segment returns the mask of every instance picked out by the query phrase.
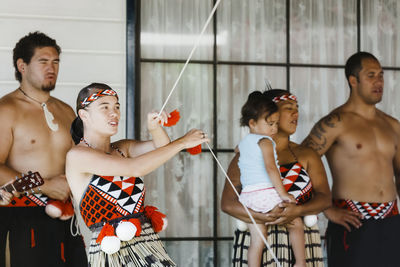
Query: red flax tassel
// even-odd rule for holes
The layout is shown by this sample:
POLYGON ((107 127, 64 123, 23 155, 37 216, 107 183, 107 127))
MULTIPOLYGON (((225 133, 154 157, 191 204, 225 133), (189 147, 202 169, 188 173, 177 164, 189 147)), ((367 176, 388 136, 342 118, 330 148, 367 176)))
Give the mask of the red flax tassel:
POLYGON ((178 110, 175 110, 170 113, 170 114, 171 117, 168 118, 168 122, 164 123, 163 125, 167 127, 170 127, 176 125, 180 118, 180 114, 178 110))
POLYGON ((200 145, 190 148, 186 149, 189 153, 193 155, 200 154, 201 152, 201 144, 198 144, 200 145))
POLYGON ((113 226, 107 223, 102 227, 102 228, 96 240, 97 243, 101 243, 102 239, 106 236, 114 236, 115 234, 115 230, 113 226))
POLYGON ((153 206, 146 206, 145 209, 145 213, 147 217, 151 220, 152 225, 155 232, 160 232, 163 228, 164 223, 163 218, 167 217, 166 216, 166 215, 158 211, 157 212, 157 208, 153 206))
POLYGON ((35 235, 34 230, 35 229, 31 228, 31 248, 34 248, 36 246, 35 241, 35 235))
POLYGON ((62 241, 60 245, 61 247, 61 259, 65 264, 66 260, 64 254, 64 244, 62 241))
POLYGON ((136 229, 137 229, 135 235, 135 236, 139 237, 137 236, 140 236, 142 230, 140 220, 138 219, 132 218, 128 220, 130 222, 135 225, 136 229))

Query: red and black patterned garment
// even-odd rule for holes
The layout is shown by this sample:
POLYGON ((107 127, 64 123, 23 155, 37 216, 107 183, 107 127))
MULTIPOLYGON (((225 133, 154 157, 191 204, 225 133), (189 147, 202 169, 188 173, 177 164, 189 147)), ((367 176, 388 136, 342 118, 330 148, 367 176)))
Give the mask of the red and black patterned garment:
POLYGON ((365 220, 373 219, 377 220, 399 215, 399 209, 398 211, 397 201, 386 202, 382 203, 375 203, 363 202, 350 200, 337 199, 333 201, 333 205, 339 208, 357 212, 362 214, 365 220))
POLYGON ((50 266, 54 267, 77 266, 87 266, 87 258, 82 235, 73 236, 70 229, 71 225, 71 219, 64 221, 49 217, 45 212, 45 207, 49 198, 42 194, 33 194, 28 196, 24 195, 13 198, 9 205, 0 208, 0 212, 2 220, 0 224, 0 259, 5 259, 5 246, 8 234, 10 249, 10 260, 13 266, 50 266))
POLYGON ((19 197, 13 197, 10 203, 4 207, 45 207, 49 198, 46 196, 42 194, 32 194, 32 195, 25 196, 27 195, 22 195, 19 197))
POLYGON ((344 267, 349 266, 353 267, 364 266, 399 266, 398 259, 398 238, 400 235, 400 218, 396 199, 390 202, 380 203, 372 203, 349 200, 334 200, 333 205, 339 208, 357 212, 363 215, 362 224, 358 229, 350 224, 351 232, 341 225, 329 221, 326 236, 328 260, 328 266, 333 267, 339 266, 344 267))
POLYGON ((93 175, 93 176, 80 202, 80 212, 86 224, 92 232, 92 238, 90 243, 88 259, 90 267, 100 266, 104 267, 113 266, 130 266, 147 267, 151 266, 164 267, 176 266, 167 253, 157 234, 156 234, 144 208, 145 189, 143 179, 136 177, 110 176, 105 176, 93 175), (102 228, 106 222, 116 228, 121 220, 133 218, 139 219, 141 226, 141 230, 140 235, 134 237, 128 241, 122 241, 118 252, 111 254, 107 254, 101 250, 101 245, 96 241, 102 228))
POLYGON ((141 178, 117 176, 105 176, 93 175, 93 176, 80 202, 80 211, 84 221, 89 228, 95 228, 101 226, 106 222, 109 222, 120 218, 131 217, 133 215, 143 211, 143 206, 145 194, 145 189, 144 184, 141 178))
POLYGON ((311 180, 308 174, 304 168, 297 162, 286 164, 280 166, 281 179, 286 191, 294 196, 298 204, 304 204, 312 198, 312 185, 311 180))
MULTIPOLYGON (((291 194, 296 198, 298 205, 306 203, 312 198, 312 184, 309 175, 299 162, 295 162, 286 164, 280 166, 281 179, 286 191, 291 194)), ((286 227, 278 225, 272 225, 268 227, 268 236, 267 240, 282 266, 293 266, 295 259, 289 241, 289 235, 286 227)), ((305 238, 305 249, 307 266, 319 267, 323 265, 323 257, 320 238, 320 234, 317 224, 311 228, 307 227, 304 228, 305 238)), ((237 230, 236 229, 234 239, 233 267, 242 267, 247 266, 247 251, 250 244, 250 232, 237 230)), ((261 266, 275 266, 274 260, 266 247, 263 252, 261 266)))

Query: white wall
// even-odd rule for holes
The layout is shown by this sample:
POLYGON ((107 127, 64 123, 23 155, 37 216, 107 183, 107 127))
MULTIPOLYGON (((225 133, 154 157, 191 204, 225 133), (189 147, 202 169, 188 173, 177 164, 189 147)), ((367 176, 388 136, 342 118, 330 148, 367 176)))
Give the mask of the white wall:
MULTIPOLYGON (((118 92, 122 106, 119 133, 112 139, 120 139, 125 137, 125 79, 126 75, 125 70, 126 63, 125 56, 126 0, 71 0, 67 1, 57 0, 0 0, 0 97, 18 88, 19 84, 14 77, 14 69, 12 59, 12 50, 19 39, 30 32, 39 30, 54 38, 62 49, 60 68, 57 85, 52 95, 66 102, 75 110, 75 103, 77 95, 80 89, 92 82, 102 82, 109 85, 118 92)), ((85 241, 88 242, 89 233, 87 228, 83 226, 81 221, 81 229, 85 237, 85 241)))
POLYGON ((126 0, 71 0, 67 1, 57 0, 0 0, 0 97, 10 92, 18 87, 18 83, 14 77, 14 68, 12 62, 12 50, 18 40, 29 32, 38 30, 43 32, 55 39, 62 49, 60 69, 57 85, 52 95, 61 99, 69 104, 75 109, 76 96, 80 89, 92 82, 101 82, 106 83, 115 89, 119 94, 122 105, 122 115, 119 132, 114 138, 119 139, 125 137, 125 62, 126 0))

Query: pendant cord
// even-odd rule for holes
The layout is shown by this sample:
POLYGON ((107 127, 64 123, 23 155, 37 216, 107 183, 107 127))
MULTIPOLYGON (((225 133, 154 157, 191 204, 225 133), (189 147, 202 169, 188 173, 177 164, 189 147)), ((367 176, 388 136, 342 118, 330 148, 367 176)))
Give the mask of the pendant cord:
POLYGON ((49 100, 49 98, 47 101, 43 102, 41 102, 33 98, 24 92, 21 88, 21 87, 18 88, 23 94, 24 95, 30 99, 40 104, 42 108, 44 104, 45 106, 46 104, 49 100))
POLYGON ((290 141, 289 139, 288 148, 289 150, 293 157, 294 157, 295 161, 298 161, 298 159, 296 155, 293 151, 291 147, 290 146, 290 141))
POLYGON ((58 124, 53 122, 54 118, 53 114, 48 110, 47 105, 46 103, 48 102, 50 98, 46 101, 45 102, 41 102, 33 98, 27 94, 19 87, 18 89, 28 98, 38 103, 39 103, 43 110, 45 117, 46 122, 49 128, 53 131, 57 131, 58 129, 58 124))

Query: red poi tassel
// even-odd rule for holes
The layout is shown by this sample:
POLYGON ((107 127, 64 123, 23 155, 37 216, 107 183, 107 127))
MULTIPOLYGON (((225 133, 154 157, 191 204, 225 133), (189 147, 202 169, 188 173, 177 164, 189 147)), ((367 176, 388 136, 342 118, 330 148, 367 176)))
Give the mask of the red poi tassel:
POLYGON ((58 200, 48 200, 47 205, 45 210, 48 215, 53 218, 58 218, 62 220, 67 220, 71 218, 74 214, 74 209, 70 199, 65 202, 58 200))
POLYGON ((72 204, 70 199, 68 199, 64 204, 63 209, 62 216, 68 217, 72 217, 74 214, 74 208, 72 204))
POLYGON ((202 149, 201 151, 201 144, 198 144, 200 145, 190 148, 186 149, 190 154, 195 155, 201 153, 202 149))
MULTIPOLYGON (((164 123, 164 126, 169 127, 176 125, 180 118, 180 114, 178 110, 173 110, 170 114, 171 117, 169 118, 167 123, 164 123)), ((190 154, 195 155, 201 153, 201 145, 198 145, 198 146, 186 149, 190 154)))
POLYGON ((180 118, 180 114, 178 110, 175 110, 170 113, 171 118, 170 116, 168 119, 168 122, 163 124, 165 125, 163 126, 170 127, 176 125, 180 118))

